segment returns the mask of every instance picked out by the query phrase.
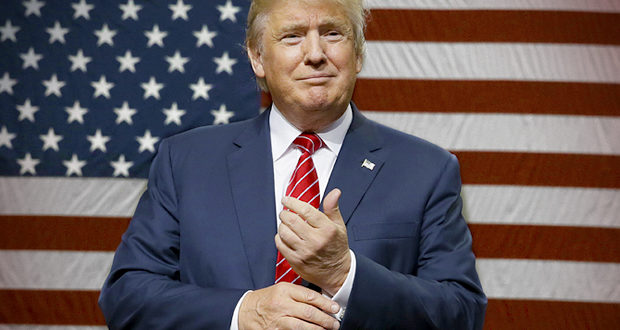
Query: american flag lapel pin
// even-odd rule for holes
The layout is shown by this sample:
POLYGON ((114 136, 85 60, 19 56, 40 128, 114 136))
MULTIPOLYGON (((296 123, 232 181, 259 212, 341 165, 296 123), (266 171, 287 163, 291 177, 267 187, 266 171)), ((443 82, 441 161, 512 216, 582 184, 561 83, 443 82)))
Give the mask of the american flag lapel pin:
POLYGON ((367 159, 365 159, 362 164, 361 166, 366 168, 372 171, 374 169, 375 165, 375 164, 367 159))

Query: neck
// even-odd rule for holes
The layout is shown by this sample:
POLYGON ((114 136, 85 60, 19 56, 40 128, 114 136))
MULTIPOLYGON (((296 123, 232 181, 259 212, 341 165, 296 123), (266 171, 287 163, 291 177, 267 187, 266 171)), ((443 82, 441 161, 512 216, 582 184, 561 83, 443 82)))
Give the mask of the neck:
POLYGON ((291 108, 278 104, 274 101, 274 103, 285 119, 302 132, 319 132, 323 130, 341 117, 348 107, 348 103, 336 107, 325 109, 297 109, 297 111, 291 111, 291 108))

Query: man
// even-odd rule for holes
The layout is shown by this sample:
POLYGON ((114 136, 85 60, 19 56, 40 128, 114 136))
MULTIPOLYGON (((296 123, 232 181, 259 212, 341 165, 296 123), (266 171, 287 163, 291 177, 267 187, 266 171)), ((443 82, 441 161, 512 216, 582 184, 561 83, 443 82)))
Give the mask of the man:
POLYGON ((481 329, 486 302, 475 269, 470 235, 461 213, 459 166, 454 156, 429 143, 366 120, 350 102, 363 57, 365 13, 361 0, 254 0, 249 14, 247 44, 251 63, 260 85, 272 94, 273 106, 255 119, 225 126, 199 128, 162 141, 151 169, 148 187, 117 251, 111 273, 101 293, 100 304, 110 328, 223 328, 258 329, 262 328, 355 329, 412 328, 481 329))

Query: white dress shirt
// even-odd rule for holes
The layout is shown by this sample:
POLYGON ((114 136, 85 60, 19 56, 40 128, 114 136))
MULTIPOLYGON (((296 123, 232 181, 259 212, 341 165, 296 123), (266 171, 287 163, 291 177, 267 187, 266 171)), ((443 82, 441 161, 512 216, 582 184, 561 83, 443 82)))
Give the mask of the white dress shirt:
MULTIPOLYGON (((281 202, 292 174, 302 153, 293 143, 296 137, 303 132, 286 120, 286 119, 273 103, 272 105, 269 120, 270 133, 274 175, 274 188, 276 216, 284 209, 281 202)), ((321 201, 325 195, 325 190, 334 165, 348 129, 352 121, 353 114, 350 105, 341 117, 320 132, 316 132, 326 145, 314 153, 312 157, 318 176, 321 201)), ((350 250, 351 262, 350 270, 344 284, 336 294, 330 298, 341 306, 341 310, 333 316, 341 320, 344 314, 352 287, 356 266, 355 254, 350 250)), ((238 314, 241 303, 248 291, 240 299, 234 311, 230 329, 238 330, 238 314)), ((278 227, 281 221, 277 216, 276 220, 278 227)))

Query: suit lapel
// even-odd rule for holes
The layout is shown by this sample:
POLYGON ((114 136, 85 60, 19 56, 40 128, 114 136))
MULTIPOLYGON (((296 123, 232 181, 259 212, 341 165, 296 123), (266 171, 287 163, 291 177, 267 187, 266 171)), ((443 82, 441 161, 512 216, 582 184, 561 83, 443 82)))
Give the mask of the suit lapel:
POLYGON ((355 209, 363 197, 370 184, 382 167, 384 160, 376 151, 381 149, 382 143, 381 138, 377 134, 371 122, 360 114, 356 107, 352 105, 354 117, 346 136, 331 174, 325 193, 326 194, 334 188, 338 188, 342 191, 342 195, 339 201, 339 208, 346 224, 347 223, 355 209), (362 166, 366 160, 366 166, 362 166))
POLYGON ((273 181, 273 167, 268 120, 269 111, 265 111, 235 140, 235 144, 239 149, 229 155, 227 159, 233 197, 239 223, 241 234, 245 248, 255 289, 273 284, 275 276, 275 267, 277 252, 274 241, 274 237, 276 233, 276 220, 273 181))

